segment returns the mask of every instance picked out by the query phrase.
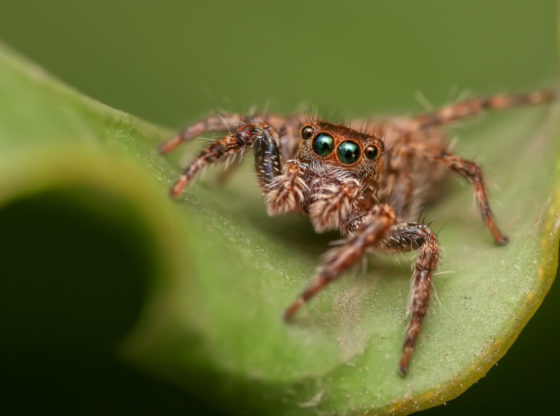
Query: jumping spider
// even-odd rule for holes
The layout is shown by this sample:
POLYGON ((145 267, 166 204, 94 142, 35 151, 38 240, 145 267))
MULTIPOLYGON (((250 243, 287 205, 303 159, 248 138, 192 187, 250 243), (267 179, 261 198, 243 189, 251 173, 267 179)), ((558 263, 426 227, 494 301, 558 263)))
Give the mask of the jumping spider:
POLYGON ((438 262, 439 250, 436 235, 424 223, 414 222, 420 207, 431 195, 450 169, 473 184, 476 199, 484 220, 496 244, 503 245, 509 241, 497 226, 488 203, 485 183, 479 166, 452 153, 439 127, 479 114, 484 110, 508 109, 520 105, 532 105, 550 102, 554 99, 553 91, 536 91, 521 95, 498 95, 483 99, 471 99, 444 107, 437 111, 412 118, 373 122, 354 120, 348 126, 310 119, 304 115, 284 116, 267 114, 211 116, 186 128, 177 136, 161 145, 160 152, 166 154, 178 146, 208 131, 230 133, 207 146, 184 171, 171 190, 172 197, 178 197, 203 167, 241 155, 247 148, 253 148, 256 172, 269 215, 297 212, 308 216, 316 232, 336 229, 346 238, 343 242, 327 251, 312 283, 285 312, 284 317, 288 321, 302 305, 364 256, 368 248, 392 253, 419 250, 413 273, 408 310, 411 316, 398 369, 401 376, 406 374, 415 343, 428 308, 432 276, 438 262), (233 132, 231 126, 237 126, 233 132))

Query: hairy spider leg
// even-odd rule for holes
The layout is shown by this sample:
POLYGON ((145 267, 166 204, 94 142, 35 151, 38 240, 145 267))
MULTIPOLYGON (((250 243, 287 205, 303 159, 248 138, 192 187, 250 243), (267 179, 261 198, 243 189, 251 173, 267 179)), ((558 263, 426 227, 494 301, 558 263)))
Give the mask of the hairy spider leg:
POLYGON ((224 115, 213 115, 203 119, 182 129, 179 134, 163 143, 158 148, 160 154, 166 154, 174 150, 182 143, 187 142, 201 135, 206 132, 226 132, 231 129, 237 129, 242 123, 245 117, 239 114, 228 114, 224 115))
POLYGON ((360 229, 358 229, 354 235, 346 240, 343 244, 331 249, 326 253, 323 261, 312 284, 303 291, 296 301, 291 304, 286 310, 284 314, 284 319, 289 320, 303 304, 313 297, 327 285, 338 278, 344 271, 356 263, 363 255, 368 247, 374 246, 389 230, 395 220, 395 215, 393 209, 389 206, 384 204, 380 204, 373 207, 360 229))
POLYGON ((506 245, 510 239, 501 232, 496 223, 491 209, 489 205, 486 188, 481 167, 475 163, 461 158, 438 146, 431 146, 416 142, 411 142, 409 145, 417 149, 418 153, 434 163, 440 163, 462 176, 474 185, 475 197, 483 218, 497 245, 506 245))
POLYGON ((526 105, 538 105, 548 103, 554 101, 556 97, 556 91, 552 89, 546 89, 548 90, 534 91, 523 94, 502 94, 484 98, 479 98, 469 99, 448 105, 434 112, 421 115, 414 118, 413 130, 419 130, 431 127, 442 126, 460 120, 478 115, 486 110, 504 110, 526 105))
POLYGON ((278 136, 274 129, 268 125, 263 123, 243 125, 233 133, 217 140, 204 149, 200 153, 183 172, 172 188, 171 197, 178 197, 195 175, 208 165, 223 161, 242 153, 246 149, 254 146, 255 152, 255 162, 257 166, 257 175, 263 190, 281 173, 281 167, 278 148, 278 136))
POLYGON ((338 277, 361 258, 369 247, 388 252, 405 252, 415 250, 419 250, 413 273, 408 308, 411 317, 408 327, 402 355, 399 365, 399 373, 403 376, 407 373, 411 357, 425 317, 428 310, 432 276, 438 262, 439 251, 437 238, 427 225, 415 223, 403 223, 393 226, 395 219, 393 209, 386 205, 378 205, 373 208, 371 213, 364 216, 362 226, 348 239, 341 245, 328 251, 314 281, 285 311, 284 317, 287 321, 295 314, 300 307, 338 277))
POLYGON ((182 143, 187 142, 207 132, 230 133, 236 130, 244 124, 252 124, 263 123, 268 124, 278 132, 293 123, 294 120, 275 114, 260 114, 252 115, 230 114, 220 114, 218 115, 212 115, 201 120, 182 129, 179 134, 163 143, 158 148, 160 154, 166 154, 171 152, 177 148, 182 143))
POLYGON ((401 358, 398 369, 401 376, 406 375, 417 338, 428 310, 432 276, 438 262, 439 250, 437 238, 427 225, 415 223, 403 223, 393 226, 375 248, 388 252, 404 252, 414 250, 420 250, 415 263, 412 279, 408 307, 408 312, 411 316, 401 358))

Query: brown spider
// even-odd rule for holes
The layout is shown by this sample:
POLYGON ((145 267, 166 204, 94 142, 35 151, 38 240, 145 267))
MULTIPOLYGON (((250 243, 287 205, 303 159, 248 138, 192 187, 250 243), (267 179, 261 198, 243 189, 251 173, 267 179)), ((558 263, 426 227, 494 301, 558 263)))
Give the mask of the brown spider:
POLYGON ((285 312, 284 317, 288 321, 302 305, 359 260, 369 248, 387 252, 402 252, 418 250, 412 281, 408 310, 411 316, 398 372, 404 376, 408 370, 410 359, 428 307, 432 276, 438 262, 439 252, 437 237, 427 225, 413 221, 423 203, 433 194, 449 169, 459 174, 473 184, 476 199, 487 227, 498 245, 505 245, 509 241, 497 226, 490 208, 481 169, 478 165, 451 153, 439 127, 480 113, 484 110, 506 109, 520 105, 534 105, 553 101, 554 91, 536 91, 521 95, 499 95, 483 99, 472 99, 452 104, 432 113, 406 119, 393 119, 382 122, 352 121, 349 126, 358 124, 363 127, 358 129, 328 122, 312 120, 301 115, 287 117, 268 114, 211 116, 188 127, 160 147, 160 153, 165 154, 175 149, 180 143, 188 141, 207 131, 226 132, 234 125, 236 130, 210 144, 184 171, 171 190, 172 197, 178 197, 187 185, 205 166, 223 161, 239 155, 249 148, 254 148, 256 173, 270 216, 292 211, 307 215, 317 233, 337 228, 346 239, 328 251, 316 273, 315 280, 285 312))

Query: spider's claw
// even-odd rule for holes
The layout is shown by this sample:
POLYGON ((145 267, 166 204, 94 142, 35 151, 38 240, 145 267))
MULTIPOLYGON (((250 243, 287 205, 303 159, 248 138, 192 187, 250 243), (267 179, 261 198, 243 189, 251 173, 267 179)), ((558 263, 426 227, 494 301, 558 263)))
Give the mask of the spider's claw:
POLYGON ((292 315, 286 310, 283 315, 283 320, 288 323, 289 322, 291 321, 291 317, 292 315))
POLYGON ((500 246, 503 246, 509 243, 509 238, 507 236, 503 235, 497 241, 496 239, 496 244, 500 246))
POLYGON ((401 377, 405 377, 408 371, 410 360, 413 352, 413 348, 412 345, 405 345, 400 363, 399 364, 398 370, 399 374, 401 377))
POLYGON ((170 190, 169 194, 171 198, 176 199, 181 195, 187 184, 188 180, 187 176, 184 175, 183 174, 170 190))
POLYGON ((305 303, 305 299, 302 297, 300 297, 288 307, 284 313, 283 317, 284 321, 289 322, 298 309, 305 303))
POLYGON ((398 371, 398 372, 401 377, 405 377, 407 373, 408 369, 408 364, 404 365, 402 362, 399 364, 398 371))
POLYGON ((180 144, 183 139, 182 139, 181 135, 177 135, 158 146, 158 152, 162 155, 169 153, 175 149, 180 144))
POLYGON ((496 245, 501 246, 508 244, 509 240, 509 239, 506 235, 502 234, 495 224, 492 218, 491 217, 486 219, 486 223, 490 229, 492 236, 496 245))
POLYGON ((180 195, 176 194, 176 192, 173 188, 169 190, 169 197, 174 200, 177 200, 179 196, 180 195))

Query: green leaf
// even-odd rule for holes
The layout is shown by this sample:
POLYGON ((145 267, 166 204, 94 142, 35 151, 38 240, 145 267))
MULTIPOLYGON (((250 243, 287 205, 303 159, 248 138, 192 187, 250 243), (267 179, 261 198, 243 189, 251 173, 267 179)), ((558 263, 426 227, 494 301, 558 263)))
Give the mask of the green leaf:
MULTIPOLYGON (((550 107, 525 108, 491 116, 462 130, 456 152, 470 159, 479 154, 489 183, 493 185, 491 197, 499 223, 512 239, 507 247, 494 246, 472 201, 472 188, 451 181, 441 201, 425 213, 441 231, 439 238, 444 254, 434 281, 435 294, 406 379, 396 372, 407 322, 406 308, 412 256, 374 256, 365 272, 356 269, 308 303, 290 326, 281 320, 282 311, 310 281, 320 255, 337 235, 316 236, 304 217, 267 217, 249 162, 225 185, 219 185, 212 174, 198 181, 178 204, 168 200, 166 190, 196 149, 168 160, 156 155, 155 145, 172 134, 77 94, 4 47, 0 48, 0 217, 4 271, 1 328, 11 341, 2 347, 15 377, 27 361, 34 376, 46 351, 54 357, 77 353, 108 357, 118 350, 118 362, 132 364, 152 380, 163 380, 219 410, 274 414, 319 414, 408 413, 453 399, 485 374, 504 354, 541 303, 555 276, 560 222, 560 192, 556 162, 558 153, 557 118, 550 107)), ((77 370, 75 377, 87 377, 77 370)))

